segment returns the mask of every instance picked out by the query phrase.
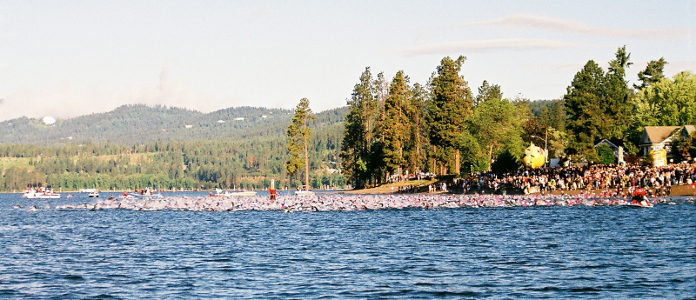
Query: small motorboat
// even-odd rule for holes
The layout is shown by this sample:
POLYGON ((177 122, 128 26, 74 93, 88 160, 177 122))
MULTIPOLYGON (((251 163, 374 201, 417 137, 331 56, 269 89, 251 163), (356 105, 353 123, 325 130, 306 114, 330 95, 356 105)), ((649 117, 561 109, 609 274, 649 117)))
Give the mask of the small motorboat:
POLYGON ((227 197, 249 197, 254 196, 258 193, 254 191, 234 191, 232 192, 226 192, 222 195, 224 196, 227 197))
POLYGON ((253 191, 239 190, 234 189, 233 191, 224 191, 224 192, 220 189, 216 189, 216 193, 209 192, 209 197, 249 197, 256 196, 257 192, 253 191))
POLYGON ((130 199, 137 198, 143 199, 156 198, 164 198, 162 194, 155 188, 149 188, 145 189, 137 189, 133 192, 124 192, 121 197, 130 199))
POLYGON ((648 202, 646 203, 640 204, 642 203, 634 203, 632 202, 627 204, 628 207, 637 208, 650 208, 654 207, 654 205, 648 202))
POLYGON ((124 192, 121 197, 123 198, 132 199, 141 199, 160 198, 164 198, 162 194, 160 193, 141 194, 139 193, 130 193, 124 192))
POLYGON ((231 191, 224 191, 224 192, 220 189, 216 189, 216 193, 209 192, 209 196, 212 197, 250 197, 254 196, 258 193, 254 191, 236 190, 236 189, 230 192, 231 191))
POLYGON ((99 197, 99 192, 98 190, 95 190, 91 191, 88 195, 88 197, 93 198, 99 197))
POLYGON ((33 189, 35 188, 31 188, 29 189, 28 189, 23 193, 22 197, 28 199, 56 199, 60 198, 60 194, 54 193, 52 189, 48 188, 44 189, 45 188, 33 189))
POLYGON ((294 194, 297 196, 313 196, 316 194, 312 191, 310 191, 308 186, 300 186, 298 189, 294 194))
POLYGON ((626 205, 633 208, 651 208, 655 206, 652 204, 647 196, 647 192, 643 189, 641 188, 639 189, 635 189, 637 190, 633 193, 633 197, 632 200, 626 205))

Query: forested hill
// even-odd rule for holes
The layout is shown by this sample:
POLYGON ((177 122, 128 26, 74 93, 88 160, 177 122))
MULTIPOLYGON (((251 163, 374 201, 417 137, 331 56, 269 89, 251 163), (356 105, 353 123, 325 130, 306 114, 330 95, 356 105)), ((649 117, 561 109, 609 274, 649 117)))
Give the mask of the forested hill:
MULTIPOLYGON (((245 107, 229 108, 205 114, 197 111, 173 107, 137 105, 124 105, 110 112, 87 115, 64 120, 58 120, 54 126, 48 126, 38 119, 21 118, 0 122, 0 144, 19 144, 60 145, 90 141, 94 143, 108 143, 125 145, 142 144, 150 144, 155 142, 208 140, 227 141, 238 141, 249 138, 278 138, 283 136, 292 116, 292 110, 245 107)), ((317 114, 316 128, 320 129, 342 121, 347 109, 339 108, 317 114)))
MULTIPOLYGON (((0 191, 18 191, 30 186, 48 186, 60 189, 74 190, 96 187, 105 190, 126 190, 151 186, 167 189, 201 189, 242 187, 258 189, 269 187, 271 177, 275 179, 277 187, 295 187, 300 184, 295 178, 287 176, 284 165, 287 160, 286 131, 295 112, 288 110, 244 107, 224 109, 206 114, 181 108, 151 107, 143 105, 128 105, 109 112, 61 120, 51 127, 36 119, 21 118, 0 123, 0 191)), ((334 170, 339 167, 338 154, 343 136, 344 122, 347 107, 316 113, 316 121, 312 123, 312 136, 309 149, 311 185, 316 189, 324 186, 339 187, 345 185, 342 175, 334 170)))

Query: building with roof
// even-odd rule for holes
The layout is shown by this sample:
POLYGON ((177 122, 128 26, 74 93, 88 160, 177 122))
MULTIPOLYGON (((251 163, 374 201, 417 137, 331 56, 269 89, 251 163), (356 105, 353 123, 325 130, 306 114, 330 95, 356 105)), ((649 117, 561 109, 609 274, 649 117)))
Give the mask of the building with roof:
POLYGON ((596 143, 595 142, 594 148, 596 148, 603 144, 605 144, 611 149, 619 164, 623 163, 624 162, 623 155, 624 155, 623 148, 623 144, 619 141, 615 141, 613 142, 607 139, 603 139, 596 143))
POLYGON ((673 139, 678 139, 679 141, 683 141, 696 131, 696 127, 693 125, 685 125, 683 126, 648 126, 644 128, 639 146, 642 150, 643 155, 648 155, 651 150, 661 149, 665 149, 670 157, 673 139))

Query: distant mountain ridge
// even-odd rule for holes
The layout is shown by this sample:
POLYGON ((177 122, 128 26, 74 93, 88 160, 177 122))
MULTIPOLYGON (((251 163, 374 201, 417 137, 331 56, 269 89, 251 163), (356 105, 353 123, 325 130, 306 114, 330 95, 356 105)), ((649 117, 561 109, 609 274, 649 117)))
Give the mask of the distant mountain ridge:
MULTIPOLYGON (((292 110, 249 107, 234 107, 207 113, 182 108, 137 104, 135 105, 123 105, 110 112, 98 113, 57 121, 54 126, 45 125, 41 120, 24 117, 0 122, 0 143, 7 144, 63 145, 71 142, 82 143, 89 141, 96 143, 110 143, 127 145, 138 144, 149 144, 154 142, 207 140, 238 141, 250 138, 278 138, 284 135, 292 116, 292 110)), ((342 107, 318 113, 314 128, 318 130, 343 122, 348 108, 342 107)))

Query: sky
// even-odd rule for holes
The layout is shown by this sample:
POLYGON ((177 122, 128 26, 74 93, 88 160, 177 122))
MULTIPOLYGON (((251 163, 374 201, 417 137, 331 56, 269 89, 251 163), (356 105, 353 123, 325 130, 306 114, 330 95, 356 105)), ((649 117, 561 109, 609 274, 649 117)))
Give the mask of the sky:
POLYGON ((410 77, 410 84, 426 82, 444 57, 467 56, 461 73, 475 94, 484 80, 500 85, 505 98, 552 99, 562 98, 575 75, 589 59, 606 68, 618 48, 625 45, 633 63, 626 76, 632 84, 649 61, 665 57, 665 75, 669 77, 686 70, 696 72, 696 1, 356 1, 126 1, 0 1, 0 121, 26 116, 32 118, 51 116, 61 119, 112 110, 124 104, 166 105, 208 112, 231 107, 247 106, 292 109, 305 97, 315 113, 345 105, 362 72, 369 66, 373 75, 382 71, 389 80, 401 69, 410 77))

